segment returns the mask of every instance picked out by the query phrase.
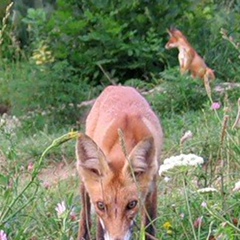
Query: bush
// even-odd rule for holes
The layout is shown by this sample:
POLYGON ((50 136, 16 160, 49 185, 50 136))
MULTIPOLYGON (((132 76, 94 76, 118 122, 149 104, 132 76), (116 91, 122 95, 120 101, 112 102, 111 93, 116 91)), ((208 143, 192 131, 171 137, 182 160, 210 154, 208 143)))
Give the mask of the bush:
POLYGON ((199 80, 194 80, 189 76, 179 76, 179 69, 177 68, 175 69, 167 70, 161 74, 161 75, 165 81, 161 84, 161 89, 159 93, 152 94, 149 98, 155 109, 163 116, 169 116, 173 113, 185 113, 189 111, 195 111, 201 109, 208 102, 208 98, 205 90, 203 82, 199 80))
POLYGON ((0 77, 0 78, 5 79, 3 86, 6 91, 3 95, 8 97, 7 101, 11 102, 12 110, 12 114, 24 117, 30 125, 39 128, 43 128, 46 124, 50 123, 58 124, 62 123, 69 124, 75 124, 79 119, 80 113, 80 109, 78 109, 77 104, 81 103, 82 101, 93 97, 96 93, 97 89, 91 90, 90 86, 85 82, 79 79, 75 73, 75 69, 69 65, 67 61, 64 61, 37 67, 34 63, 26 63, 20 64, 16 67, 14 72, 9 73, 9 68, 4 69, 0 77))
MULTIPOLYGON (((123 83, 129 79, 136 78, 147 81, 151 81, 151 76, 163 70, 166 63, 166 57, 164 48, 165 42, 166 28, 169 27, 169 22, 173 22, 181 18, 181 14, 192 5, 191 1, 187 0, 179 2, 175 1, 171 6, 167 3, 163 3, 144 1, 137 1, 131 2, 127 1, 117 2, 114 4, 110 4, 104 1, 73 1, 67 2, 63 0, 58 2, 58 9, 54 14, 49 22, 45 26, 42 36, 43 40, 49 43, 56 59, 61 61, 66 58, 70 64, 78 69, 78 73, 81 79, 86 79, 90 82, 96 84, 102 83, 109 84, 109 78, 116 83, 120 82, 123 83), (174 7, 174 11, 170 10, 174 7)), ((41 24, 36 24, 31 20, 30 25, 37 26, 44 26, 41 24)), ((31 35, 34 35, 33 29, 31 35)), ((38 35, 34 39, 38 39, 38 35)))

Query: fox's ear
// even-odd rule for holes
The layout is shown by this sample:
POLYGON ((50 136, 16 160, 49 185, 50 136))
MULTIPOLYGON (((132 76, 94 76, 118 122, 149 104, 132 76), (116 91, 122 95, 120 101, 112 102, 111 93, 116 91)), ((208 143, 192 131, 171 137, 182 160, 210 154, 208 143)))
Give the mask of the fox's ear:
POLYGON ((154 170, 157 169, 157 161, 155 158, 155 146, 153 137, 150 137, 145 139, 138 143, 132 151, 129 156, 129 170, 137 177, 145 173, 148 174, 154 170))
POLYGON ((173 25, 170 26, 170 31, 173 32, 177 30, 177 28, 173 25))
POLYGON ((84 134, 83 134, 78 138, 76 146, 77 166, 78 169, 80 174, 83 179, 89 176, 93 177, 97 179, 102 176, 107 172, 105 171, 109 171, 109 167, 104 154, 100 148, 97 145, 91 138, 84 134))

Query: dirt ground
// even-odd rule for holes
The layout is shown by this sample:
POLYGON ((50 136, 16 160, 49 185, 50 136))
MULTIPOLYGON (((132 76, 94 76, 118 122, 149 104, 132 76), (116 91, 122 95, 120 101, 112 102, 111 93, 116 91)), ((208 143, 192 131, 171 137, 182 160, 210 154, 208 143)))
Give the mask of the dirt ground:
POLYGON ((77 177, 76 163, 74 162, 73 162, 69 164, 62 162, 58 163, 55 163, 48 165, 48 167, 42 170, 39 175, 39 179, 42 181, 44 186, 49 187, 56 185, 61 181, 65 180, 71 177, 77 177))

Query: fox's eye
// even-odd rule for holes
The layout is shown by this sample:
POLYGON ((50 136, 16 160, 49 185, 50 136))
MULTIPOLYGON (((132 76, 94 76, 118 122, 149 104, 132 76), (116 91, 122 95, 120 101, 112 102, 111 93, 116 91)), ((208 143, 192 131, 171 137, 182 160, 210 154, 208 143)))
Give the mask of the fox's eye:
POLYGON ((127 210, 130 210, 136 207, 138 202, 137 200, 132 200, 134 201, 129 202, 127 206, 127 210))
POLYGON ((97 206, 100 211, 104 211, 106 208, 106 206, 103 202, 99 201, 97 202, 97 206))

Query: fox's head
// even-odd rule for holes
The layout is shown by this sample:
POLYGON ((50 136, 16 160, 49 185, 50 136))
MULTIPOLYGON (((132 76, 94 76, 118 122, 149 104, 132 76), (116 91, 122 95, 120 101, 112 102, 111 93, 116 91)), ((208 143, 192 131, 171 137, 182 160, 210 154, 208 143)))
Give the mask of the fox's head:
POLYGON ((172 29, 167 29, 168 35, 169 33, 170 38, 166 45, 165 46, 166 49, 178 48, 184 45, 187 41, 186 37, 182 34, 182 32, 175 28, 170 28, 172 29))
POLYGON ((132 232, 135 218, 137 214, 142 208, 141 201, 144 201, 151 188, 151 183, 156 174, 158 166, 155 156, 155 152, 154 141, 152 137, 147 138, 139 142, 125 159, 123 167, 117 169, 110 164, 115 160, 109 160, 107 156, 103 152, 91 138, 84 134, 79 137, 77 144, 76 152, 78 160, 77 165, 80 176, 87 191, 98 216, 104 232, 104 239, 109 240, 127 240, 131 239, 132 232))

